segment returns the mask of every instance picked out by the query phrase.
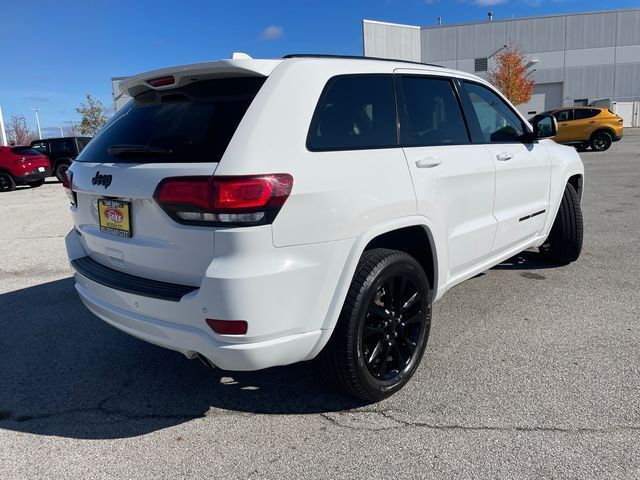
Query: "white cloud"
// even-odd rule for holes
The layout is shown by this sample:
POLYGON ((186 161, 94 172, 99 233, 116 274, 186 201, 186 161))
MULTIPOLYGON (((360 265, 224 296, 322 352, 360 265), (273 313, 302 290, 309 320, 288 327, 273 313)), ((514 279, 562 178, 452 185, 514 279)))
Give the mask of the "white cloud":
POLYGON ((280 38, 284 33, 283 27, 275 25, 270 25, 261 32, 259 36, 260 40, 274 40, 280 38))

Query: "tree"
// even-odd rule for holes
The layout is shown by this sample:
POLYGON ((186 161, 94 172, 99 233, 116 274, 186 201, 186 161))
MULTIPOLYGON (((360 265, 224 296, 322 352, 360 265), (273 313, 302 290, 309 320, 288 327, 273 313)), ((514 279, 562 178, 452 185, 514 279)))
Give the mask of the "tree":
POLYGON ((21 145, 28 145, 36 136, 31 132, 24 116, 18 116, 12 115, 6 132, 10 144, 21 145))
POLYGON ((496 67, 489 72, 489 81, 495 85, 513 104, 517 105, 527 103, 531 98, 535 82, 526 77, 527 66, 527 62, 520 48, 516 46, 509 46, 500 53, 496 55, 496 67))
POLYGON ((81 116, 81 121, 79 126, 79 130, 82 135, 87 135, 92 136, 108 121, 108 115, 106 110, 101 101, 94 99, 90 94, 86 94, 86 103, 82 102, 76 110, 81 116))

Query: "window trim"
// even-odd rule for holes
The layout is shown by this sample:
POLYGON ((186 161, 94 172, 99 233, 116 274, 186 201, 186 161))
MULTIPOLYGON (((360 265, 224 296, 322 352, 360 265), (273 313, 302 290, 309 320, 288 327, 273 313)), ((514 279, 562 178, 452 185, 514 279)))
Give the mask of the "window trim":
POLYGON ((530 144, 538 142, 536 140, 531 140, 532 131, 528 123, 518 111, 512 107, 509 101, 496 89, 484 83, 464 78, 456 78, 460 88, 462 101, 465 113, 470 119, 470 127, 472 140, 471 144, 480 145, 530 144), (486 89, 493 93, 501 99, 507 107, 520 121, 523 132, 523 135, 518 139, 506 141, 486 141, 480 125, 468 91, 464 83, 473 84, 486 89))
POLYGON ((390 73, 357 73, 353 74, 342 74, 333 76, 328 79, 317 102, 309 125, 305 142, 306 149, 310 152, 356 151, 363 150, 375 150, 396 148, 400 148, 399 135, 399 116, 397 100, 397 88, 394 74, 390 73), (343 147, 314 147, 310 144, 313 128, 318 120, 320 113, 320 106, 323 105, 329 90, 334 82, 345 77, 390 77, 392 81, 393 91, 393 100, 395 112, 395 128, 396 132, 394 144, 377 146, 343 147))
POLYGON ((413 73, 396 73, 394 76, 399 87, 396 97, 397 105, 396 109, 399 117, 398 144, 403 148, 445 147, 454 146, 468 145, 472 144, 471 130, 461 100, 456 82, 456 78, 446 75, 421 74, 413 73), (432 79, 445 80, 449 83, 459 108, 464 123, 468 141, 464 143, 432 144, 407 144, 403 142, 403 125, 407 120, 403 108, 401 113, 401 106, 406 105, 406 100, 403 82, 403 78, 413 78, 432 79))

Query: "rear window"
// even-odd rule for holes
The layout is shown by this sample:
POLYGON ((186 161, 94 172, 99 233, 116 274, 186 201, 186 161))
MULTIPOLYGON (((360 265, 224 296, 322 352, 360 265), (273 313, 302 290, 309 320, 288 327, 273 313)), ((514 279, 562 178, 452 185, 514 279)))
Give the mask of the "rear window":
POLYGON ((13 154, 21 156, 30 156, 41 155, 41 153, 34 149, 30 147, 15 147, 10 150, 13 154))
POLYGON ((396 111, 393 79, 391 75, 346 75, 332 78, 327 84, 314 114, 307 140, 307 145, 310 150, 340 150, 397 147, 396 111))
POLYGON ((76 161, 87 162, 133 162, 137 163, 166 162, 219 162, 246 111, 267 78, 261 77, 240 77, 199 81, 183 87, 161 91, 151 90, 139 94, 116 114, 100 132, 84 149, 76 161))

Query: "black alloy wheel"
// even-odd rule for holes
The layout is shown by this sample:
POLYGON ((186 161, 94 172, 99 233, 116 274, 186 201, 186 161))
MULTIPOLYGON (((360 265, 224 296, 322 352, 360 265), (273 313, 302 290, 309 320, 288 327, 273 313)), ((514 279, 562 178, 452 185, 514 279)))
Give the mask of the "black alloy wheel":
POLYGON ((4 173, 0 172, 0 192, 5 192, 14 190, 16 186, 14 181, 12 177, 7 173, 4 173))
POLYGON ((336 326, 329 341, 318 358, 329 381, 351 395, 367 402, 378 401, 388 397, 406 385, 419 365, 427 344, 431 321, 431 288, 423 268, 415 258, 405 252, 379 248, 365 251, 362 256, 352 281, 336 326))
POLYGON ((411 366, 414 355, 426 328, 427 318, 425 314, 425 306, 419 296, 418 290, 414 282, 407 274, 397 273, 382 281, 370 302, 360 336, 361 340, 361 347, 368 371, 375 379, 386 381, 390 380, 407 370, 411 366))

